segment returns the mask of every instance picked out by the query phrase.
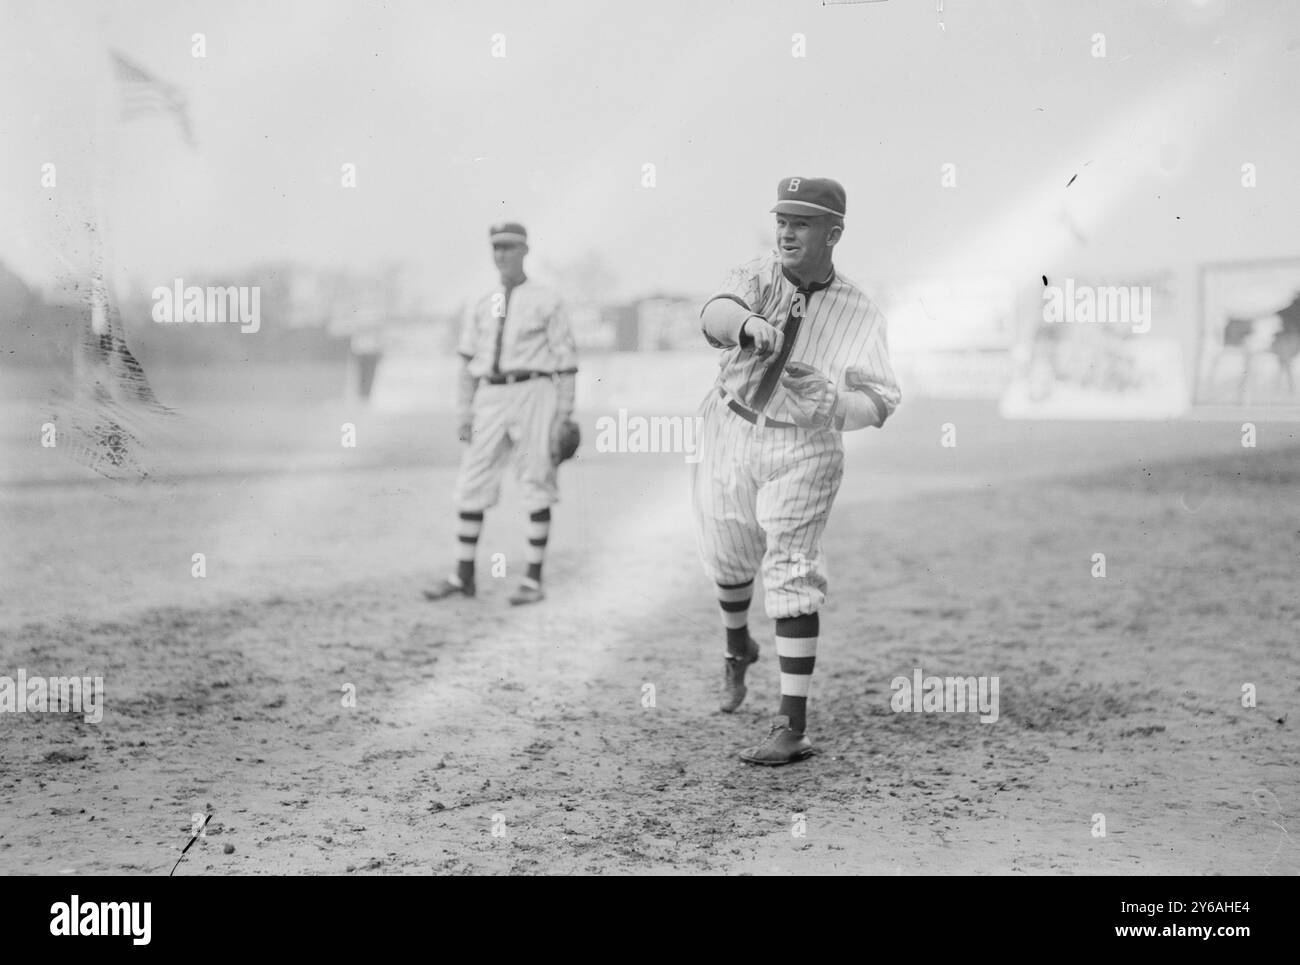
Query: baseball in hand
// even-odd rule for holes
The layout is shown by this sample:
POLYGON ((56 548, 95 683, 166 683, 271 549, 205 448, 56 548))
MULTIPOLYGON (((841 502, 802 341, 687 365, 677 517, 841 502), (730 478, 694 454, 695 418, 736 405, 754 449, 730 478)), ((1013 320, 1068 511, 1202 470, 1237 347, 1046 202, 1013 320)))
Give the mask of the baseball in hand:
POLYGON ((780 352, 783 340, 783 333, 759 316, 751 314, 742 327, 742 333, 747 334, 753 341, 753 353, 760 358, 765 358, 780 352))

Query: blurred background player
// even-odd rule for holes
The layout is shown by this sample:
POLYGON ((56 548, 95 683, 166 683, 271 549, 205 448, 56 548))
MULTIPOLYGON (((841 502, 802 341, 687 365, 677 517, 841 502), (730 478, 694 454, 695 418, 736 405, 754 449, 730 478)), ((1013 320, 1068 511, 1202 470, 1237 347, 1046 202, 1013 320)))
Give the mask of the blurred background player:
POLYGON ((819 614, 827 587, 820 541, 843 474, 844 450, 840 432, 881 425, 901 400, 887 351, 885 319, 860 288, 834 270, 831 254, 843 231, 847 195, 835 180, 794 177, 780 181, 776 206, 776 250, 737 269, 700 311, 707 342, 724 350, 717 380, 702 404, 701 457, 692 467, 694 518, 704 569, 716 583, 727 643, 720 709, 732 713, 745 698, 745 669, 758 658, 759 648, 748 632, 747 617, 755 574, 762 569, 766 614, 776 622, 775 642, 780 666, 781 704, 765 742, 740 754, 749 764, 782 765, 807 757, 813 750, 806 733, 806 705, 819 635, 819 614))
POLYGON ((558 434, 574 410, 577 363, 575 342, 558 293, 526 277, 522 263, 529 251, 525 227, 510 221, 490 228, 493 257, 500 276, 499 285, 471 305, 463 317, 458 350, 462 360, 458 390, 459 438, 466 445, 456 487, 458 561, 456 571, 423 594, 430 600, 476 595, 475 556, 486 510, 497 504, 504 468, 512 462, 529 516, 527 570, 522 583, 508 598, 515 606, 543 600, 542 566, 551 524, 551 506, 557 502, 558 434))

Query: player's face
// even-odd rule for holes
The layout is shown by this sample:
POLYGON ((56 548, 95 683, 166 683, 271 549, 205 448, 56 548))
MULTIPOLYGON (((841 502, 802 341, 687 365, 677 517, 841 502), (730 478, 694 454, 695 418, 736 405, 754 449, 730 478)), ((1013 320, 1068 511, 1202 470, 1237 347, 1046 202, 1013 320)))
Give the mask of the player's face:
POLYGON ((783 267, 797 274, 801 269, 817 267, 829 261, 832 247, 838 239, 839 230, 830 217, 778 213, 775 217, 776 245, 783 267))
POLYGON ((502 277, 517 278, 523 276, 523 262, 528 249, 526 245, 515 242, 494 242, 492 246, 494 262, 502 277))

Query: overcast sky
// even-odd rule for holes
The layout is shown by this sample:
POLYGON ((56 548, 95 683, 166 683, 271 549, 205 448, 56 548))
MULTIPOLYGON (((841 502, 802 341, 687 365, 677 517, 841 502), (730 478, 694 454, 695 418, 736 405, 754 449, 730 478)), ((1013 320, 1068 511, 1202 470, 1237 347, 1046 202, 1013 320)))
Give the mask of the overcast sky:
POLYGON ((96 89, 110 44, 188 94, 199 147, 190 150, 167 118, 142 119, 116 128, 107 210, 117 277, 153 286, 193 270, 226 270, 269 257, 360 268, 395 259, 413 264, 432 304, 451 304, 492 278, 485 228, 499 216, 521 219, 533 235, 533 264, 565 265, 598 251, 614 273, 620 295, 662 290, 702 291, 765 243, 777 180, 787 175, 834 176, 848 188, 848 227, 836 263, 859 279, 931 273, 1145 271, 1173 264, 1299 254, 1300 4, 1179 0, 1066 2, 909 0, 824 6, 819 0, 667 0, 655 3, 304 0, 300 2, 47 2, 4 0, 0 19, 0 259, 39 283, 55 269, 54 249, 71 263, 84 256, 77 212, 89 206, 96 89), (39 185, 44 163, 57 164, 57 188, 39 185), (357 164, 357 188, 340 185, 344 163, 357 164), (1257 165, 1257 187, 1242 188, 1244 163, 1257 165), (194 33, 205 34, 206 58, 191 56, 194 33), (955 164, 956 187, 940 185, 944 164, 955 164), (656 187, 641 187, 645 163, 655 164, 656 187), (806 57, 792 57, 793 34, 806 37, 806 57), (504 34, 505 58, 493 58, 493 34, 504 34), (1104 34, 1106 57, 1093 57, 1094 34, 1104 34))

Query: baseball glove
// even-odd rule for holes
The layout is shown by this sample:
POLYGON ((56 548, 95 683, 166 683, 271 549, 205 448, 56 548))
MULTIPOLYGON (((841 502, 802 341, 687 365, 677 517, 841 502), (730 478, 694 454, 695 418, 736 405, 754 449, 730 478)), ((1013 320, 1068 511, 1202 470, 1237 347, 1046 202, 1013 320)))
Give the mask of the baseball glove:
POLYGON ((781 383, 789 395, 789 406, 793 411, 795 425, 807 428, 827 428, 833 425, 837 409, 838 391, 834 383, 818 370, 804 363, 793 362, 787 364, 781 378, 781 383))
POLYGON ((565 419, 556 421, 552 431, 551 453, 553 462, 557 465, 574 457, 580 445, 581 435, 579 425, 571 419, 565 419))

